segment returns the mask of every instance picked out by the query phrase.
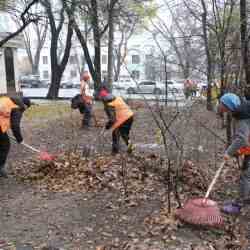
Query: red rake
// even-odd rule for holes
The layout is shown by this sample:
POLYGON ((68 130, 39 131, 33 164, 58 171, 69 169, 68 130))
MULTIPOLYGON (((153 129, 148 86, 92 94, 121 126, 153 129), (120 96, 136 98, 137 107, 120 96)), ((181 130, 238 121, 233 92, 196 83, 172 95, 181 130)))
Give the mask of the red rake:
POLYGON ((176 210, 176 217, 183 221, 188 223, 190 224, 208 226, 221 226, 223 223, 223 219, 221 215, 220 210, 216 202, 207 198, 209 195, 225 164, 225 161, 223 161, 220 166, 215 175, 208 189, 204 198, 191 199, 186 202, 182 208, 176 210))

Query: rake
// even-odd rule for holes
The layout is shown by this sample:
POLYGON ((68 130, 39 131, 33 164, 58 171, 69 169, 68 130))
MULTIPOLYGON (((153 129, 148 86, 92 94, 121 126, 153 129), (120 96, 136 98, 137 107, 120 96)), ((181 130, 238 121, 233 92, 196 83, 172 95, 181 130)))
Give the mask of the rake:
POLYGON ((97 132, 96 138, 95 136, 91 143, 88 143, 90 144, 84 146, 83 149, 83 155, 88 156, 89 156, 94 153, 96 152, 96 143, 98 140, 99 139, 103 136, 104 136, 106 128, 105 130, 105 128, 104 126, 98 134, 97 132))
POLYGON ((204 198, 201 198, 191 199, 186 202, 182 208, 176 210, 176 217, 185 222, 196 225, 217 227, 222 225, 223 223, 223 218, 221 215, 217 202, 216 202, 212 200, 208 199, 209 195, 219 176, 225 164, 225 161, 223 161, 220 166, 215 175, 210 185, 209 186, 204 198))
MULTIPOLYGON (((44 161, 53 161, 56 157, 55 155, 51 154, 46 151, 42 151, 37 149, 30 145, 23 142, 22 141, 21 145, 32 151, 36 153, 38 153, 38 159, 44 161)), ((10 136, 11 139, 16 142, 16 140, 12 137, 10 136)))

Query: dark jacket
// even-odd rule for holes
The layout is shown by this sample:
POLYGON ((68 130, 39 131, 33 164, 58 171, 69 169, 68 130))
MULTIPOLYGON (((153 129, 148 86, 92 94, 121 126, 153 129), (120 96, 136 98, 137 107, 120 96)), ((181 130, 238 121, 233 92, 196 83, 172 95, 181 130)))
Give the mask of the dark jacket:
POLYGON ((250 102, 246 101, 243 101, 241 105, 233 112, 232 113, 232 117, 233 115, 236 130, 235 133, 232 143, 227 149, 226 152, 228 155, 232 156, 236 155, 238 150, 242 147, 249 147, 250 145, 250 102))
POLYGON ((106 113, 108 118, 108 122, 106 124, 106 129, 110 129, 115 122, 116 120, 116 116, 115 109, 107 104, 111 102, 116 98, 111 94, 109 94, 109 95, 103 98, 104 109, 106 113))
POLYGON ((75 95, 71 100, 71 108, 74 109, 78 109, 81 114, 85 114, 87 112, 85 111, 90 112, 91 110, 91 104, 84 102, 84 101, 81 95, 79 94, 75 95))

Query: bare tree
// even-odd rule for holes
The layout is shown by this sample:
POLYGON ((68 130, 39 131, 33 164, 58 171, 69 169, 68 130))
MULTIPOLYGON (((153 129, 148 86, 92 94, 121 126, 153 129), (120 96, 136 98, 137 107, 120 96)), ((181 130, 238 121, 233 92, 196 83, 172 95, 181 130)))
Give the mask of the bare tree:
POLYGON ((114 67, 114 81, 118 81, 121 69, 127 55, 128 46, 128 42, 135 30, 137 19, 131 20, 130 21, 127 19, 122 19, 118 24, 118 32, 120 36, 121 37, 117 37, 116 41, 118 41, 114 49, 114 56, 115 60, 114 67))
POLYGON ((108 10, 108 25, 109 29, 108 38, 108 66, 107 77, 107 81, 109 89, 112 89, 113 79, 113 72, 114 66, 113 68, 114 62, 113 52, 114 46, 114 22, 115 6, 118 2, 118 0, 110 0, 108 10))
POLYGON ((62 58, 58 58, 58 46, 59 38, 63 28, 65 21, 65 11, 69 12, 73 15, 76 6, 75 1, 72 1, 69 7, 65 1, 61 1, 61 5, 58 14, 53 12, 53 8, 51 2, 47 0, 40 1, 44 7, 48 17, 50 27, 51 35, 50 55, 51 59, 51 84, 47 96, 50 99, 54 99, 58 97, 61 79, 69 58, 71 46, 71 41, 73 34, 73 21, 69 18, 67 25, 67 31, 65 45, 65 49, 62 58))
POLYGON ((245 76, 246 88, 245 93, 248 98, 250 97, 250 86, 249 88, 250 80, 250 63, 249 56, 250 54, 249 49, 249 45, 250 37, 248 29, 248 24, 247 19, 248 21, 247 8, 247 4, 246 0, 240 0, 240 22, 241 42, 241 51, 245 76))
MULTIPOLYGON (((32 23, 33 25, 23 31, 25 48, 27 53, 30 64, 32 68, 32 74, 36 75, 39 74, 39 68, 38 70, 39 64, 41 51, 44 45, 47 33, 48 27, 48 20, 45 16, 44 18, 44 13, 42 13, 36 8, 37 9, 33 13, 40 17, 39 22, 32 23), (35 43, 35 48, 33 51, 34 45, 35 43)), ((21 23, 18 15, 14 15, 13 19, 18 26, 21 27, 23 23, 21 23)), ((23 5, 23 6, 27 5, 27 0, 22 0, 19 4, 23 5)), ((36 7, 39 6, 38 4, 36 7)))
MULTIPOLYGON (((21 33, 28 25, 32 23, 36 23, 39 19, 40 18, 35 15, 33 15, 30 11, 34 5, 38 3, 40 1, 38 0, 32 0, 26 5, 24 10, 20 12, 20 20, 21 24, 20 26, 15 32, 7 34, 5 38, 0 41, 0 47, 1 47, 10 40, 21 33)), ((4 5, 4 10, 7 12, 12 12, 14 8, 13 8, 12 4, 11 6, 8 6, 4 5)))
POLYGON ((168 1, 164 1, 166 8, 170 12, 172 21, 172 25, 171 25, 160 17, 158 15, 156 20, 152 22, 155 29, 170 46, 175 55, 174 57, 178 60, 174 63, 180 67, 182 73, 182 77, 186 79, 191 77, 191 73, 198 63, 197 58, 198 60, 202 57, 196 55, 199 54, 199 49, 197 45, 197 41, 200 34, 199 28, 197 25, 197 21, 183 8, 178 7, 179 5, 174 6, 170 5, 168 1))
POLYGON ((101 44, 104 33, 108 30, 108 24, 104 19, 102 15, 107 7, 104 2, 102 2, 95 0, 88 1, 90 2, 82 1, 78 2, 78 7, 82 10, 81 15, 85 15, 85 18, 92 17, 89 18, 90 22, 90 30, 92 31, 93 35, 94 53, 94 57, 93 62, 89 51, 88 42, 89 42, 86 36, 86 32, 89 32, 86 26, 84 32, 80 29, 80 25, 81 21, 76 18, 76 16, 70 16, 73 23, 74 30, 80 43, 82 47, 87 64, 91 74, 94 81, 94 87, 96 91, 100 88, 101 80, 101 44))

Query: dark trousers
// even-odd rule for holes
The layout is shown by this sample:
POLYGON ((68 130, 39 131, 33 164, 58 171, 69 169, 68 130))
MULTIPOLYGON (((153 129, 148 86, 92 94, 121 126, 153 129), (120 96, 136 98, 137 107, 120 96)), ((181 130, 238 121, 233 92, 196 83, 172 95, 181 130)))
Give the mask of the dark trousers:
POLYGON ((243 202, 245 201, 245 202, 249 203, 250 199, 250 156, 248 155, 244 157, 244 158, 241 175, 240 178, 240 195, 239 199, 243 202))
POLYGON ((80 112, 83 114, 82 125, 83 127, 87 127, 90 126, 91 117, 92 111, 92 105, 90 104, 84 104, 84 106, 80 108, 80 112))
POLYGON ((119 152, 120 144, 120 137, 122 137, 122 138, 127 146, 128 146, 129 142, 129 135, 130 131, 133 121, 133 116, 126 121, 119 127, 115 129, 112 133, 112 151, 113 153, 117 153, 119 152))
POLYGON ((7 133, 1 133, 0 131, 0 169, 3 168, 6 162, 7 158, 10 148, 10 142, 9 137, 7 133))

